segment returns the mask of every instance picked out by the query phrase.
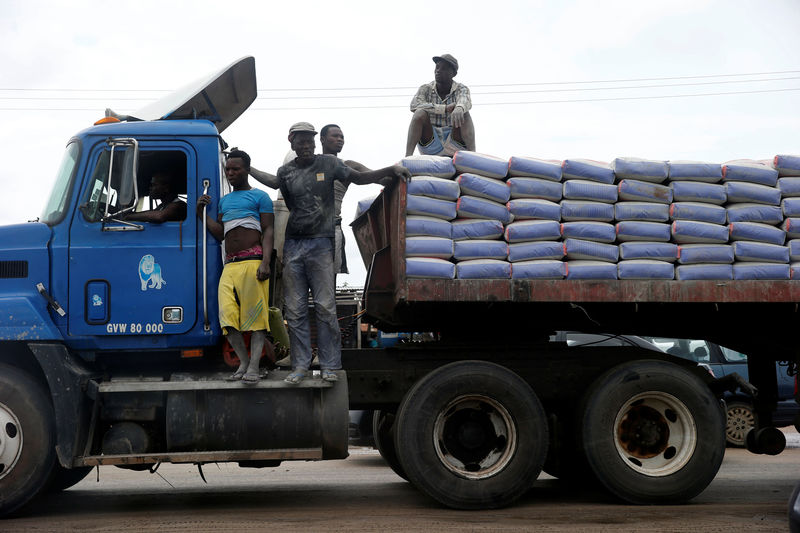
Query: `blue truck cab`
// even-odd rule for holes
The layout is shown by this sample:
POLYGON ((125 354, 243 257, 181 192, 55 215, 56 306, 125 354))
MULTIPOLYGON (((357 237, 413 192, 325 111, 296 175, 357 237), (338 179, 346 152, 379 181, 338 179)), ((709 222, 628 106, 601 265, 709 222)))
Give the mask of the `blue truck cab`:
POLYGON ((162 462, 234 461, 246 466, 273 466, 284 460, 342 458, 347 456, 347 385, 345 375, 335 386, 313 377, 297 387, 284 384, 279 370, 254 386, 224 381, 228 373, 217 312, 217 283, 223 267, 221 244, 206 231, 205 218, 196 216, 197 198, 207 192, 213 199, 207 214, 216 219, 218 200, 231 189, 224 175, 225 147, 221 134, 256 98, 255 58, 247 57, 126 117, 107 111, 105 118, 69 139, 53 187, 39 220, 0 228, 0 423, 6 430, 0 433, 0 516, 11 513, 42 492, 66 488, 81 480, 93 467, 107 464, 142 470, 162 462), (158 203, 148 196, 151 175, 166 172, 176 179, 179 200, 187 204, 185 219, 155 223, 126 220, 126 214, 155 208, 158 203))

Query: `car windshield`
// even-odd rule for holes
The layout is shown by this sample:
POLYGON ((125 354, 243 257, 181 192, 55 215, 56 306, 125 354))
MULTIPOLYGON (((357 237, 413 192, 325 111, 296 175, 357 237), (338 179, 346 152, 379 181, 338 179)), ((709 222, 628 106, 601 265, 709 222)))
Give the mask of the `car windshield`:
POLYGON ((710 348, 707 342, 703 340, 654 337, 644 337, 649 341, 656 345, 666 353, 698 362, 710 362, 710 348))
POLYGON ((66 149, 59 167, 55 182, 46 205, 40 217, 40 221, 51 226, 56 224, 63 219, 70 195, 72 183, 79 156, 80 147, 78 141, 73 141, 67 145, 66 149))

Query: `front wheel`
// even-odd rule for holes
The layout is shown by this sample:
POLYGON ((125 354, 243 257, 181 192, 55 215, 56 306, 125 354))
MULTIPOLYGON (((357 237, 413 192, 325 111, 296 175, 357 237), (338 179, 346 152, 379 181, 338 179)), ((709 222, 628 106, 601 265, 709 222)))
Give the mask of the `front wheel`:
POLYGON ((720 404, 703 381, 687 370, 669 362, 648 360, 626 363, 613 368, 598 378, 590 388, 584 403, 581 442, 589 464, 599 480, 615 495, 631 503, 642 504, 667 504, 685 502, 700 493, 712 480, 720 467, 725 451, 725 417, 720 404))
POLYGON ((464 361, 446 365, 428 374, 414 385, 405 396, 397 415, 395 442, 399 461, 410 481, 418 488, 444 505, 459 509, 479 509, 505 507, 530 489, 540 472, 547 452, 548 426, 544 410, 530 386, 515 373, 496 364, 482 361, 464 361))
POLYGON ((40 384, 27 373, 8 365, 0 364, 0 517, 16 511, 38 494, 47 483, 55 463, 55 451, 53 411, 47 394, 40 384))
POLYGON ((735 447, 745 447, 747 433, 756 426, 757 420, 757 416, 751 404, 739 401, 732 401, 727 403, 727 414, 726 439, 728 444, 735 447))

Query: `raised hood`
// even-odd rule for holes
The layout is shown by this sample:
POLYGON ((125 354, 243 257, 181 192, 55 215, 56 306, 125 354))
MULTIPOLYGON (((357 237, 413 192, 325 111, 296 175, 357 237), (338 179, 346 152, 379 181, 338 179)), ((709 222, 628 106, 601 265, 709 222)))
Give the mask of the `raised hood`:
POLYGON ((177 90, 161 99, 146 106, 129 115, 141 120, 200 119, 205 119, 214 122, 220 134, 230 125, 250 106, 257 96, 257 90, 254 57, 244 57, 210 76, 204 77, 177 90))

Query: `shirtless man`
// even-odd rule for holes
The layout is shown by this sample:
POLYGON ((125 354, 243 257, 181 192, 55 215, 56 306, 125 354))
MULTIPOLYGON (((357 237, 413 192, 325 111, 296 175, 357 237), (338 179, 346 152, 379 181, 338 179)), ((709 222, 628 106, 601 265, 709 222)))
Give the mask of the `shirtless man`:
POLYGON ((159 206, 154 209, 138 212, 129 212, 121 215, 124 220, 157 223, 161 223, 169 221, 180 221, 185 219, 187 207, 185 202, 178 197, 177 179, 173 174, 158 170, 151 178, 149 192, 150 199, 160 200, 159 206))
MULTIPOLYGON (((219 200, 218 209, 219 214, 216 220, 206 215, 207 229, 216 239, 225 242, 226 259, 218 290, 220 326, 241 362, 239 367, 228 380, 241 380, 246 383, 256 383, 259 379, 259 362, 269 326, 268 321, 268 309, 270 261, 273 244, 274 213, 271 199, 265 192, 251 187, 248 181, 250 158, 245 152, 237 150, 229 154, 226 162, 225 175, 234 190, 219 200), (241 331, 252 331, 249 356, 241 331)), ((203 208, 211 204, 211 196, 203 195, 198 199, 197 212, 199 217, 203 217, 203 208)))

